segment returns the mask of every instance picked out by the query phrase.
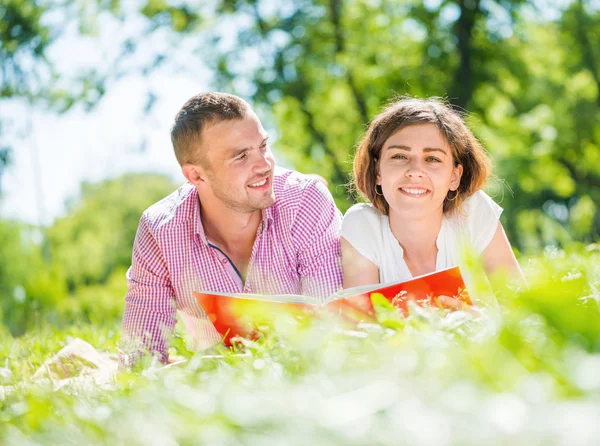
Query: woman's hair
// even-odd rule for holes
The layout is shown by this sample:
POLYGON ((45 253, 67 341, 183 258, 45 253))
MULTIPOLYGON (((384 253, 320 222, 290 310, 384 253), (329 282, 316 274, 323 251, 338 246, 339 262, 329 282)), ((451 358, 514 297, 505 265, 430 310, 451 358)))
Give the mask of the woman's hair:
POLYGON ((465 124, 459 113, 444 101, 438 98, 429 98, 423 99, 407 97, 402 97, 393 101, 379 114, 373 119, 358 146, 354 159, 353 172, 356 189, 381 212, 387 215, 389 211, 389 205, 382 194, 376 191, 376 183, 378 172, 378 165, 382 149, 388 138, 401 129, 411 125, 434 124, 450 146, 455 166, 462 165, 463 171, 459 187, 450 200, 447 196, 443 205, 443 212, 447 214, 460 208, 463 201, 482 187, 491 171, 491 162, 482 146, 465 124))

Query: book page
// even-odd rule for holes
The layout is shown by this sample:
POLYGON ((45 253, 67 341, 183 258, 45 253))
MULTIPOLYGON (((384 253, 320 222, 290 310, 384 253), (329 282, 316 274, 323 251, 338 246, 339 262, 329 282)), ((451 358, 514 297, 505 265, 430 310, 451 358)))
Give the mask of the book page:
POLYGON ((239 299, 263 301, 268 302, 295 303, 302 304, 317 305, 315 306, 321 305, 321 301, 314 297, 302 295, 289 294, 267 295, 258 294, 228 293, 215 292, 205 291, 207 292, 199 291, 196 293, 199 294, 231 297, 239 299))
POLYGON ((456 266, 435 271, 425 274, 419 276, 415 276, 402 282, 389 282, 365 285, 344 289, 339 291, 328 298, 327 301, 329 301, 369 292, 388 287, 405 283, 416 281, 433 276, 443 276, 447 273, 458 270, 456 266))

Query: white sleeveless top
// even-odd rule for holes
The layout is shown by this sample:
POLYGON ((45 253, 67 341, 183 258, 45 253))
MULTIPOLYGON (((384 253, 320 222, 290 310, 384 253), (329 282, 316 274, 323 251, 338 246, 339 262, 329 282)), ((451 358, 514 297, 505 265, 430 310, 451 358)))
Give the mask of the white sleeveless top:
MULTIPOLYGON (((344 238, 363 256, 379 267, 380 283, 398 282, 410 279, 412 276, 403 258, 403 250, 391 231, 388 216, 384 215, 370 204, 361 203, 351 207, 344 216, 340 236, 344 238)), ((465 242, 480 255, 490 242, 497 228, 502 208, 482 191, 478 191, 464 201, 459 212, 443 216, 441 228, 436 241, 438 252, 436 262, 436 271, 459 265, 461 248, 465 242)))

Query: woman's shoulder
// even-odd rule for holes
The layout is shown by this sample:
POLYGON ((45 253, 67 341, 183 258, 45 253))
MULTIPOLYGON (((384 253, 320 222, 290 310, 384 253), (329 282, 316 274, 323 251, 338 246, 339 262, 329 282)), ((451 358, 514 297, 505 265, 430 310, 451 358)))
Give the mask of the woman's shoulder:
POLYGON ((352 205, 345 214, 342 223, 341 230, 339 235, 353 246, 358 253, 376 265, 379 265, 380 253, 383 245, 382 238, 382 223, 386 217, 378 210, 371 205, 364 203, 352 205))
POLYGON ((377 237, 376 234, 381 234, 382 225, 386 217, 378 210, 370 204, 362 203, 354 205, 348 209, 344 216, 341 227, 340 236, 354 244, 359 240, 365 240, 369 238, 377 237))
POLYGON ((452 219, 454 223, 450 226, 455 230, 464 232, 477 252, 482 252, 488 244, 496 230, 500 216, 503 210, 493 199, 482 190, 479 190, 471 196, 464 200, 460 209, 453 215, 452 219))
POLYGON ((344 215, 342 226, 345 224, 355 224, 363 222, 370 224, 378 224, 384 216, 381 212, 372 205, 367 203, 359 203, 352 206, 348 209, 344 215))
POLYGON ((461 209, 462 213, 469 215, 477 212, 483 209, 502 210, 502 208, 487 194, 482 190, 478 190, 472 195, 464 200, 462 204, 461 209))
POLYGON ((497 221, 499 218, 503 210, 491 197, 482 190, 478 190, 472 195, 464 200, 460 209, 457 214, 460 218, 469 222, 478 223, 497 221))

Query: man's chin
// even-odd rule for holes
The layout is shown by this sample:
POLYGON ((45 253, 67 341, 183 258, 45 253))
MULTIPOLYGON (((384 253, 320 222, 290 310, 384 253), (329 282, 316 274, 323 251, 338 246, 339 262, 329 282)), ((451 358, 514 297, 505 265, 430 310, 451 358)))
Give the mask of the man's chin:
POLYGON ((265 192, 264 196, 256 197, 248 197, 248 199, 244 204, 240 203, 241 207, 246 209, 247 211, 251 211, 262 210, 267 208, 273 205, 275 201, 275 197, 273 192, 269 193, 265 192))
POLYGON ((273 205, 275 201, 275 197, 274 193, 271 193, 271 194, 258 202, 256 208, 261 210, 269 207, 273 205))

